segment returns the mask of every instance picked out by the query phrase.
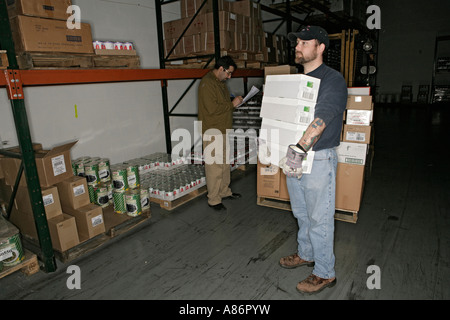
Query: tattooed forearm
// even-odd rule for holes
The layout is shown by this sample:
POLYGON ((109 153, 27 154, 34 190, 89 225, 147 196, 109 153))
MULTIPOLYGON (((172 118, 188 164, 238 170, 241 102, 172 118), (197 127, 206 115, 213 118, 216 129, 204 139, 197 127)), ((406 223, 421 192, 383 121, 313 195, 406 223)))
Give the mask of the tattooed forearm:
POLYGON ((326 126, 324 121, 323 120, 319 118, 315 118, 310 125, 309 125, 301 139, 300 139, 298 143, 305 151, 309 151, 314 145, 318 140, 323 132, 326 126))

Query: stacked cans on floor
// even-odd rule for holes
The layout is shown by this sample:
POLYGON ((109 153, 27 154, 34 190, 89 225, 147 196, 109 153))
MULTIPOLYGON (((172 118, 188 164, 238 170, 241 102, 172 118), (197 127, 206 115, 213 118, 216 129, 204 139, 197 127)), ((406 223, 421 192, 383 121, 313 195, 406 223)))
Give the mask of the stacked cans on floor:
POLYGON ((153 170, 143 175, 142 180, 142 188, 148 189, 150 197, 158 199, 167 200, 171 201, 183 196, 192 191, 206 185, 206 178, 204 168, 202 165, 191 165, 181 164, 183 165, 174 166, 169 170, 153 170))

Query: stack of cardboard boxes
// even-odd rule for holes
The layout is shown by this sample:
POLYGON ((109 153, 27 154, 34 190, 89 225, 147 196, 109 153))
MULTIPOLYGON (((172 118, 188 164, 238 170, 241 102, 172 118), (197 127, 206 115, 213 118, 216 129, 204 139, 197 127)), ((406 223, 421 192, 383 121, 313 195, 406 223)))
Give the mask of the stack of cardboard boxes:
POLYGON ((10 21, 12 34, 17 54, 25 52, 56 52, 79 53, 93 53, 92 37, 90 24, 85 23, 81 23, 79 28, 68 28, 67 21, 72 14, 67 13, 69 6, 71 6, 71 0, 62 0, 58 1, 48 0, 13 0, 7 2, 7 8, 10 21))
MULTIPOLYGON (((265 67, 266 76, 261 111, 262 123, 259 137, 260 143, 257 182, 257 192, 259 197, 269 197, 287 200, 289 196, 287 192, 285 176, 278 167, 280 160, 285 157, 289 145, 297 143, 314 117, 314 110, 320 84, 319 79, 297 73, 295 67, 285 66, 265 67)), ((312 171, 312 164, 315 152, 311 151, 301 165, 306 175, 312 171)))
MULTIPOLYGON (((52 241, 53 249, 63 252, 97 235, 105 232, 102 208, 98 206, 90 204, 86 179, 81 177, 74 177, 71 163, 70 150, 76 142, 72 142, 55 147, 51 150, 43 150, 40 144, 34 144, 37 171, 42 193, 42 199, 52 241)), ((32 239, 38 239, 36 227, 25 174, 23 174, 20 181, 12 209, 10 221, 17 226, 22 234, 32 239)), ((2 156, 0 160, 0 198, 8 205, 13 190, 21 162, 21 160, 2 156)), ((21 152, 19 148, 11 148, 10 151, 21 152)))
POLYGON ((365 173, 372 159, 367 155, 373 155, 373 104, 369 86, 360 88, 349 88, 347 104, 342 133, 340 146, 337 150, 338 156, 337 182, 336 189, 336 208, 343 211, 358 212, 360 208, 361 199, 363 193, 365 173))
MULTIPOLYGON (((234 52, 245 52, 245 56, 232 56, 237 60, 273 62, 281 62, 285 58, 284 37, 278 36, 263 32, 260 5, 252 0, 242 0, 236 1, 218 0, 219 29, 220 49, 230 55, 234 52)), ((166 56, 171 52, 170 57, 187 57, 194 54, 210 54, 215 52, 213 5, 213 1, 209 0, 202 6, 203 0, 180 0, 181 18, 176 20, 165 22, 163 27, 164 31, 164 47, 166 56), (194 20, 192 17, 198 12, 194 20)))

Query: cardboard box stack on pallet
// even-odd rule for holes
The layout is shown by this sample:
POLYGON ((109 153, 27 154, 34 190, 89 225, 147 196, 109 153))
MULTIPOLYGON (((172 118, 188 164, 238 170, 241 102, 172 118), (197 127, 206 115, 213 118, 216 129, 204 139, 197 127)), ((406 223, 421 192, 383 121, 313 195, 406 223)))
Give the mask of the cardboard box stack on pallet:
MULTIPOLYGON (((80 192, 78 187, 75 195, 70 188, 73 178, 73 174, 70 153, 71 148, 77 142, 70 142, 56 147, 50 150, 43 150, 41 144, 34 144, 36 163, 42 194, 42 199, 48 224, 53 247, 56 251, 63 252, 83 242, 105 232, 102 208, 98 206, 90 204, 87 186, 85 178, 80 178, 84 192, 80 192)), ((33 240, 38 240, 34 216, 30 199, 25 174, 21 178, 13 205, 10 220, 14 225, 18 227, 22 235, 33 240)), ((14 187, 21 160, 1 156, 0 161, 0 197, 3 201, 3 205, 8 204, 14 187)), ((11 151, 21 153, 18 147, 7 149, 11 151)))
MULTIPOLYGON (((235 59, 239 68, 261 68, 264 63, 281 63, 285 61, 285 37, 272 35, 263 31, 260 5, 252 0, 243 0, 235 1, 219 0, 218 4, 220 49, 223 55, 230 55, 235 59)), ((195 59, 194 55, 211 54, 215 53, 213 6, 213 0, 207 0, 202 8, 203 0, 180 0, 181 18, 176 20, 164 22, 164 45, 166 58, 171 53, 169 58, 180 58, 183 64, 179 61, 168 63, 165 67, 193 67, 198 66, 203 67, 202 60, 195 59), (181 38, 182 32, 186 31, 181 38), (197 11, 197 16, 193 19, 197 11)))
MULTIPOLYGON (((287 149, 290 144, 296 144, 313 119, 315 103, 317 98, 320 83, 319 79, 296 73, 296 68, 289 66, 265 67, 266 76, 261 110, 262 124, 260 132, 260 162, 258 162, 257 185, 257 191, 258 197, 265 197, 283 200, 289 200, 286 184, 286 178, 278 166, 279 162, 286 154, 287 149), (267 149, 265 149, 264 142, 266 143, 267 149)), ((304 173, 307 174, 311 172, 315 152, 311 151, 303 162, 304 173)))
POLYGON ((105 55, 104 50, 97 56, 94 51, 91 27, 90 23, 80 23, 79 27, 71 27, 71 13, 67 13, 68 9, 72 4, 72 0, 62 0, 58 1, 48 0, 15 0, 6 2, 16 54, 20 69, 53 68, 71 68, 75 67, 84 68, 107 67, 139 67, 139 59, 131 57, 113 56, 105 55), (121 61, 126 58, 130 61, 121 61))
POLYGON ((359 88, 348 88, 348 98, 340 145, 337 150, 338 154, 337 187, 336 185, 336 209, 349 212, 356 213, 359 211, 364 186, 365 176, 369 174, 374 150, 373 119, 373 104, 369 86, 359 88))

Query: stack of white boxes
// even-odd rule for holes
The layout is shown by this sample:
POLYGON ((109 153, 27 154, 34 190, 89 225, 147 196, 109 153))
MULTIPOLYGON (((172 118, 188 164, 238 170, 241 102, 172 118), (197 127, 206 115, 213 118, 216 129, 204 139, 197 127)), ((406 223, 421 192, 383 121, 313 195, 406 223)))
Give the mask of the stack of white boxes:
MULTIPOLYGON (((274 165, 278 165, 280 160, 285 156, 289 145, 297 143, 313 119, 315 106, 316 101, 320 84, 320 79, 300 74, 290 74, 286 75, 270 75, 266 77, 264 92, 261 108, 261 112, 262 124, 259 137, 261 142, 265 142, 269 152, 265 158, 260 157, 260 160, 263 164, 268 162, 274 165)), ((311 150, 302 165, 305 174, 311 173, 312 163, 315 153, 311 150)))
POLYGON ((359 87, 357 88, 348 88, 348 98, 340 145, 337 150, 338 156, 338 161, 336 193, 336 209, 344 211, 357 212, 359 211, 364 184, 365 168, 369 159, 367 156, 373 145, 373 105, 369 87, 359 87))

